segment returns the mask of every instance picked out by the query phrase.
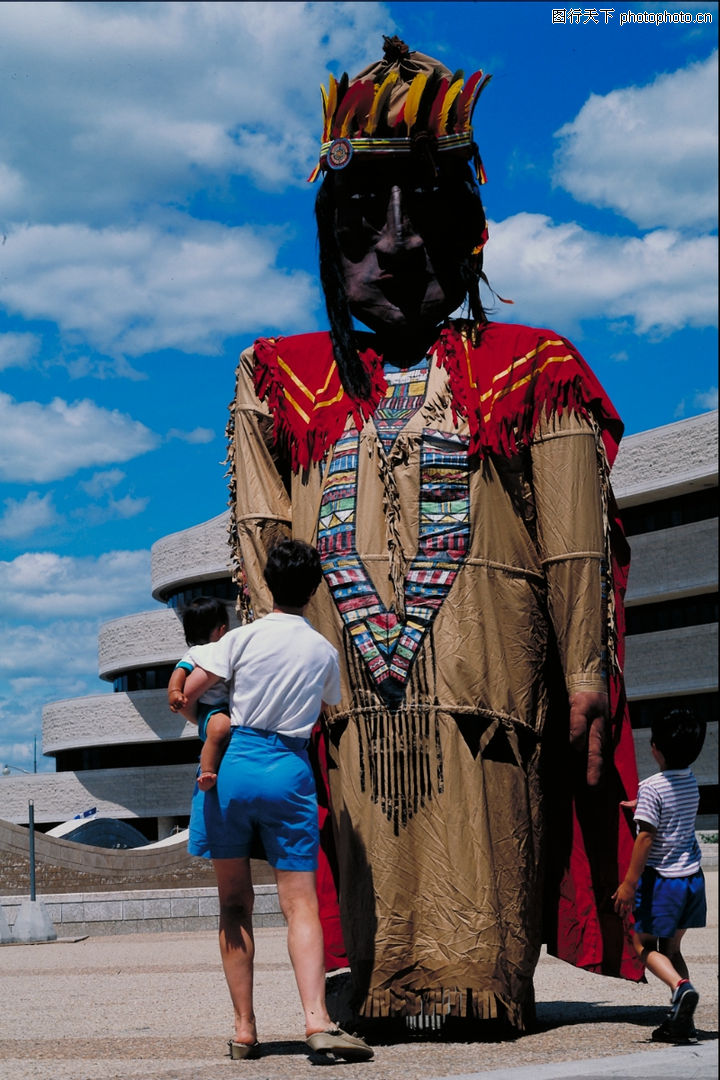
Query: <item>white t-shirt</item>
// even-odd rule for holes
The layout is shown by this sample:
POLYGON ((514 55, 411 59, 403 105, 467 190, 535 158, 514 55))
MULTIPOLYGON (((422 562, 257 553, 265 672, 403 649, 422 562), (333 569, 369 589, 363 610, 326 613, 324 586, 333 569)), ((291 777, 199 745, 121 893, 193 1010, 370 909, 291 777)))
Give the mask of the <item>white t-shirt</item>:
POLYGON ((217 642, 195 647, 194 658, 199 667, 230 681, 230 712, 232 725, 262 729, 308 739, 321 711, 322 703, 335 704, 341 702, 338 651, 301 616, 275 611, 254 622, 229 631, 217 642))
POLYGON ((696 780, 691 768, 661 771, 640 782, 634 818, 636 822, 643 821, 655 827, 656 833, 646 864, 656 869, 661 876, 668 877, 690 876, 700 868, 701 852, 695 834, 695 824, 699 801, 699 794, 696 780))

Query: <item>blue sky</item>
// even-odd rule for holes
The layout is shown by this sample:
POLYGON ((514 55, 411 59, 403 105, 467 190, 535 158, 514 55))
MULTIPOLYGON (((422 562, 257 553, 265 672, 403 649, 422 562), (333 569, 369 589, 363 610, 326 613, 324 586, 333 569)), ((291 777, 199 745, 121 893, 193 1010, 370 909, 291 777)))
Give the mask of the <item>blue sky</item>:
POLYGON ((32 769, 33 736, 40 742, 42 704, 111 689, 97 678, 97 629, 110 618, 152 608, 149 550, 154 540, 222 513, 226 504, 224 430, 237 352, 262 333, 286 334, 324 328, 324 311, 316 277, 312 188, 304 182, 314 163, 320 127, 320 82, 347 69, 352 74, 381 55, 382 34, 399 34, 409 45, 469 74, 480 67, 494 75, 475 112, 475 131, 489 179, 483 193, 491 228, 485 266, 494 289, 515 306, 496 305, 495 318, 549 327, 572 338, 604 384, 631 433, 717 408, 717 3, 623 3, 597 9, 539 2, 429 3, 0 3, 0 658, 0 761, 32 769))

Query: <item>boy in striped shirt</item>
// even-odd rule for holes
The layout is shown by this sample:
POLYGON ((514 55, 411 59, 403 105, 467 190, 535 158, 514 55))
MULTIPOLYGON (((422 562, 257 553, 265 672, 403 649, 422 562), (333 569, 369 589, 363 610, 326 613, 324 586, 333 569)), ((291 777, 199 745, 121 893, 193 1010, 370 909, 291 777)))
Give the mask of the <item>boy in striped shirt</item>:
POLYGON ((689 980, 688 969, 681 952, 681 941, 687 929, 706 926, 706 900, 704 876, 700 868, 701 854, 695 833, 695 823, 699 801, 698 786, 690 765, 699 755, 705 736, 705 725, 692 710, 677 708, 663 715, 651 728, 651 749, 661 771, 640 782, 636 802, 621 804, 633 808, 637 834, 629 866, 624 879, 613 896, 616 912, 621 915, 634 914, 633 944, 645 967, 669 986, 671 993, 671 1008, 666 1019, 652 1034, 653 1041, 684 1042, 696 1036, 693 1015, 700 996, 689 980))

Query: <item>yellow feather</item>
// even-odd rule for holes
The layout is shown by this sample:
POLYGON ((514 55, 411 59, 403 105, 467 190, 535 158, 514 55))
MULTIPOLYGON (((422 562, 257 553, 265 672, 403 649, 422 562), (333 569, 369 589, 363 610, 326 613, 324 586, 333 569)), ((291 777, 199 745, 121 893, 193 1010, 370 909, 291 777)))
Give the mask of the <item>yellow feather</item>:
MULTIPOLYGON (((326 110, 323 134, 323 142, 329 141, 331 126, 337 103, 337 84, 334 76, 330 73, 326 101, 326 110)), ((323 89, 323 95, 325 99, 324 87, 323 89)))
POLYGON ((425 73, 419 73, 413 80, 407 95, 404 112, 404 121, 409 135, 417 117, 417 113, 420 102, 428 77, 425 73))
POLYGON ((398 71, 391 71, 376 91, 374 100, 368 116, 365 132, 366 136, 372 136, 375 132, 381 111, 385 104, 390 93, 391 88, 398 79, 399 75, 398 71))
POLYGON ((326 142, 327 138, 326 132, 328 125, 328 96, 323 83, 320 87, 321 92, 323 112, 322 142, 326 142))
POLYGON ((442 135, 447 133, 447 125, 450 108, 460 92, 463 86, 463 80, 459 79, 448 89, 440 114, 438 129, 438 134, 442 135))

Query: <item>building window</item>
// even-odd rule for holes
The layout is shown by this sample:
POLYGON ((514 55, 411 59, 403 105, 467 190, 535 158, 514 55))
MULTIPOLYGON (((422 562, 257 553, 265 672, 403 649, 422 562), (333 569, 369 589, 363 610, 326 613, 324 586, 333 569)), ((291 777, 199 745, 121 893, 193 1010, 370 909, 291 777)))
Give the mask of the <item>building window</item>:
POLYGON ((677 598, 672 600, 626 607, 626 635, 648 633, 718 622, 718 594, 718 592, 677 598))
POLYGON ((678 696, 665 696, 658 698, 639 700, 630 700, 629 707, 632 729, 638 729, 650 728, 654 720, 673 708, 690 708, 702 719, 707 723, 718 721, 719 708, 717 691, 701 694, 678 696))
POLYGON ((642 534, 718 517, 718 488, 709 488, 657 501, 622 508, 620 514, 626 536, 642 534))
POLYGON ((718 784, 712 785, 704 785, 699 788, 699 802, 698 815, 718 815, 718 784))
POLYGON ((143 768, 182 764, 193 764, 198 762, 200 743, 195 737, 181 740, 165 740, 154 742, 91 747, 61 751, 55 755, 57 772, 81 772, 89 770, 124 768, 143 768))
POLYGON ((171 664, 149 668, 137 669, 124 672, 113 680, 113 692, 129 692, 141 690, 147 690, 162 689, 167 687, 175 665, 171 664))
POLYGON ((185 607, 189 602, 202 596, 211 597, 233 602, 238 598, 238 586, 229 578, 220 578, 203 582, 192 586, 188 585, 179 590, 168 594, 166 598, 166 603, 168 607, 176 609, 185 607))

